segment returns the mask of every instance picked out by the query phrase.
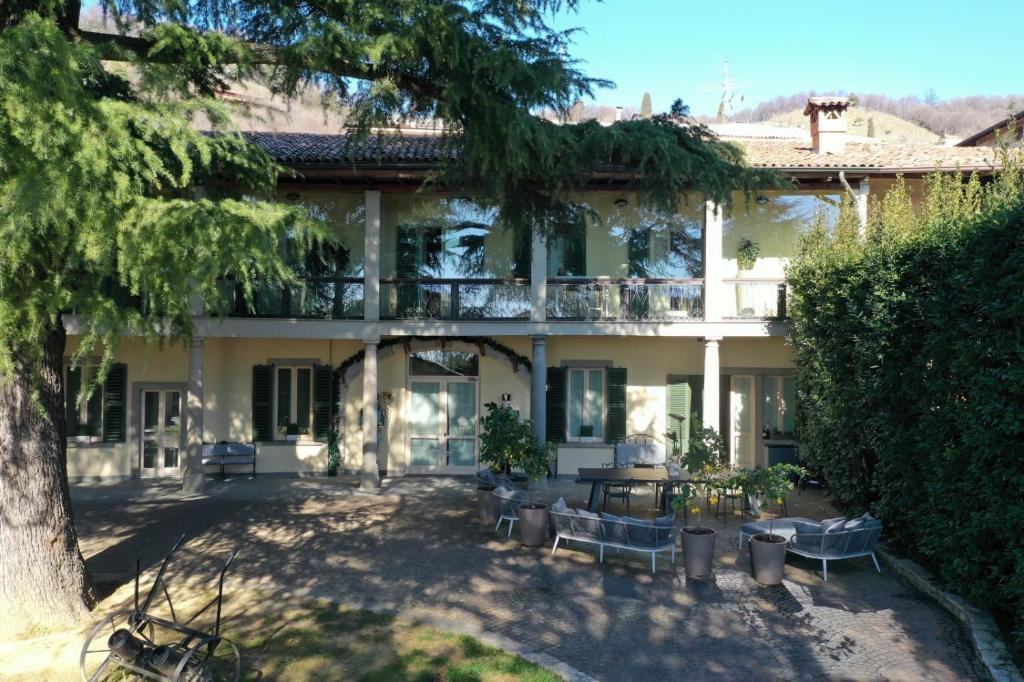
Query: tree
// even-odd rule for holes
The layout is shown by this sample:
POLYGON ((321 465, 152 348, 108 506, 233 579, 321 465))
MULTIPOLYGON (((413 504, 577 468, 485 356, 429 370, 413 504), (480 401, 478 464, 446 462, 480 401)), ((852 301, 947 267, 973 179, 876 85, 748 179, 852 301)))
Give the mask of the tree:
POLYGON ((642 119, 650 119, 653 114, 652 102, 650 92, 645 92, 643 96, 641 107, 640 115, 642 119))
POLYGON ((875 124, 873 117, 869 117, 868 119, 866 136, 873 139, 876 135, 875 124))
POLYGON ((718 141, 706 127, 690 122, 680 102, 671 114, 604 127, 594 121, 564 127, 533 115, 546 108, 562 113, 606 82, 583 75, 568 53, 572 32, 552 30, 546 23, 552 12, 577 6, 577 0, 318 0, 101 0, 121 31, 109 35, 79 29, 80 3, 74 0, 23 0, 0 8, 0 337, 0 611, 4 630, 76 620, 84 615, 94 599, 74 529, 67 482, 63 371, 66 334, 62 313, 74 310, 82 327, 73 362, 95 351, 102 354, 101 380, 124 331, 150 336, 186 337, 191 333, 190 300, 202 295, 213 312, 225 306, 218 279, 233 274, 248 297, 259 280, 286 281, 294 277, 280 253, 285 239, 311 251, 330 244, 326 229, 298 210, 253 199, 271 192, 282 169, 227 127, 228 115, 212 96, 231 79, 261 79, 286 98, 313 85, 328 103, 348 106, 352 134, 365 135, 378 126, 420 118, 439 118, 458 155, 431 179, 471 193, 516 229, 576 220, 585 209, 571 201, 597 166, 614 168, 635 185, 645 206, 672 212, 684 191, 696 191, 727 204, 733 191, 767 180, 744 165, 740 148, 718 141), (188 122, 200 112, 211 120, 216 134, 199 134, 188 122))

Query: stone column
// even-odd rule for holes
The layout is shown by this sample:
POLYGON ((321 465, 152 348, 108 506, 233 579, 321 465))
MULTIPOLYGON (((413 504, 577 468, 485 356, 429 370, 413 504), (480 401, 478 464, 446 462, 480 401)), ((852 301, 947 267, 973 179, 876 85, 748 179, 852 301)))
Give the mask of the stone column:
POLYGON ((720 372, 719 349, 720 337, 705 337, 704 364, 703 422, 703 426, 714 428, 717 432, 720 427, 720 372))
POLYGON ((546 438, 546 344, 547 336, 532 336, 532 366, 531 381, 530 414, 532 420, 535 434, 542 443, 546 438))
POLYGON ((202 492, 205 482, 205 475, 202 463, 204 401, 203 388, 203 361, 204 339, 196 336, 189 342, 189 371, 185 409, 186 446, 185 465, 182 476, 182 484, 184 492, 197 493, 202 492))
POLYGON ((366 190, 365 195, 364 282, 364 320, 369 321, 376 321, 380 319, 380 260, 381 192, 376 190, 366 190))
POLYGON ((547 281, 547 244, 542 235, 535 231, 532 237, 531 260, 531 322, 542 322, 546 320, 547 281))
POLYGON ((868 221, 868 200, 870 189, 869 179, 864 177, 860 182, 854 192, 861 237, 866 237, 868 221))
POLYGON ((706 201, 705 207, 704 265, 704 321, 719 322, 723 316, 723 298, 724 294, 722 250, 723 228, 723 219, 721 207, 711 201, 706 201))
POLYGON ((378 375, 377 354, 378 346, 376 341, 366 343, 363 370, 362 408, 363 414, 362 426, 363 450, 360 483, 360 490, 376 491, 380 486, 380 481, 377 456, 378 452, 377 409, 378 375))

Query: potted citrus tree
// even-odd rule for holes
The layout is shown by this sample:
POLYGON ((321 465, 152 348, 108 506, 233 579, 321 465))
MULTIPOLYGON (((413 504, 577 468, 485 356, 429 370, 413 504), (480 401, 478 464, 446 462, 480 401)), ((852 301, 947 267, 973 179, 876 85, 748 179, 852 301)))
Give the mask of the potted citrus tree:
MULTIPOLYGON (((698 498, 698 492, 694 483, 687 483, 671 503, 677 512, 688 507, 697 514, 697 522, 695 526, 686 526, 681 529, 681 534, 685 569, 688 576, 695 577, 710 575, 714 552, 716 530, 702 526, 702 506, 698 498)), ((695 433, 691 438, 686 452, 679 454, 676 458, 680 463, 694 477, 708 478, 721 468, 725 451, 724 440, 712 427, 705 427, 695 433)))
MULTIPOLYGON (((488 412, 481 421, 481 462, 488 463, 497 471, 509 473, 514 469, 522 470, 532 483, 541 479, 547 474, 552 445, 537 440, 531 419, 521 419, 518 412, 509 407, 488 403, 484 406, 488 412)), ((533 485, 529 489, 530 501, 519 506, 519 526, 522 545, 539 546, 546 540, 548 521, 547 506, 533 501, 532 497, 533 485)))
POLYGON ((792 475, 801 476, 804 472, 802 468, 791 464, 777 464, 766 469, 753 470, 745 474, 748 480, 738 486, 745 489, 755 489, 763 501, 762 507, 768 507, 769 515, 769 529, 767 533, 760 533, 752 536, 749 541, 749 549, 752 575, 757 582, 767 585, 777 585, 782 583, 786 556, 787 540, 784 536, 774 534, 774 514, 770 514, 772 505, 776 504, 780 508, 794 488, 792 475))

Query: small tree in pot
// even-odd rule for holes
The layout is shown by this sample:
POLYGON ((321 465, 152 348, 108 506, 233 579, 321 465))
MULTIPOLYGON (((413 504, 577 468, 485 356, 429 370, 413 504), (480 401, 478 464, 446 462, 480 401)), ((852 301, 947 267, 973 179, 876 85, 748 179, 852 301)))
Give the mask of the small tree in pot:
MULTIPOLYGON (((752 573, 755 580, 761 584, 770 585, 781 584, 783 575, 786 555, 787 541, 785 537, 774 534, 774 514, 769 515, 769 532, 754 535, 750 538, 749 545, 752 573)), ((745 474, 747 480, 740 483, 739 488, 755 490, 762 498, 764 504, 770 513, 772 504, 777 504, 780 509, 788 496, 794 488, 793 476, 800 477, 806 473, 801 467, 789 464, 777 464, 766 469, 751 470, 745 474)))
MULTIPOLYGON (((690 505, 697 516, 697 525, 683 527, 681 534, 685 568, 688 576, 698 577, 710 574, 714 551, 716 530, 702 526, 702 507, 700 503, 696 486, 692 483, 686 483, 680 494, 673 499, 672 504, 676 512, 690 505)), ((694 477, 708 478, 721 468, 725 451, 724 440, 712 427, 705 427, 695 433, 690 440, 687 452, 676 456, 681 465, 694 477)))
MULTIPOLYGON (((521 469, 532 482, 547 476, 552 444, 540 442, 534 433, 532 421, 528 419, 523 420, 516 411, 509 407, 500 406, 492 402, 485 405, 487 413, 481 421, 482 429, 480 438, 481 450, 480 462, 489 463, 495 470, 508 474, 514 469, 521 469)), ((547 536, 547 506, 532 503, 532 485, 529 490, 531 503, 519 506, 519 524, 522 544, 529 546, 542 545, 547 536)))
POLYGON ((328 434, 328 464, 327 473, 329 477, 336 477, 340 468, 341 458, 340 443, 341 439, 339 431, 335 428, 331 428, 328 434))

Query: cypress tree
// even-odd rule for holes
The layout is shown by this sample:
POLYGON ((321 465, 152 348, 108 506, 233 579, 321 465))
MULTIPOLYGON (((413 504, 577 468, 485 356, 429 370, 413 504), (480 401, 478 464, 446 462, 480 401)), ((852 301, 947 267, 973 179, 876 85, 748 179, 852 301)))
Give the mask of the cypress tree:
POLYGON ((650 119, 653 114, 651 96, 649 92, 645 92, 643 96, 640 113, 641 119, 650 119))

